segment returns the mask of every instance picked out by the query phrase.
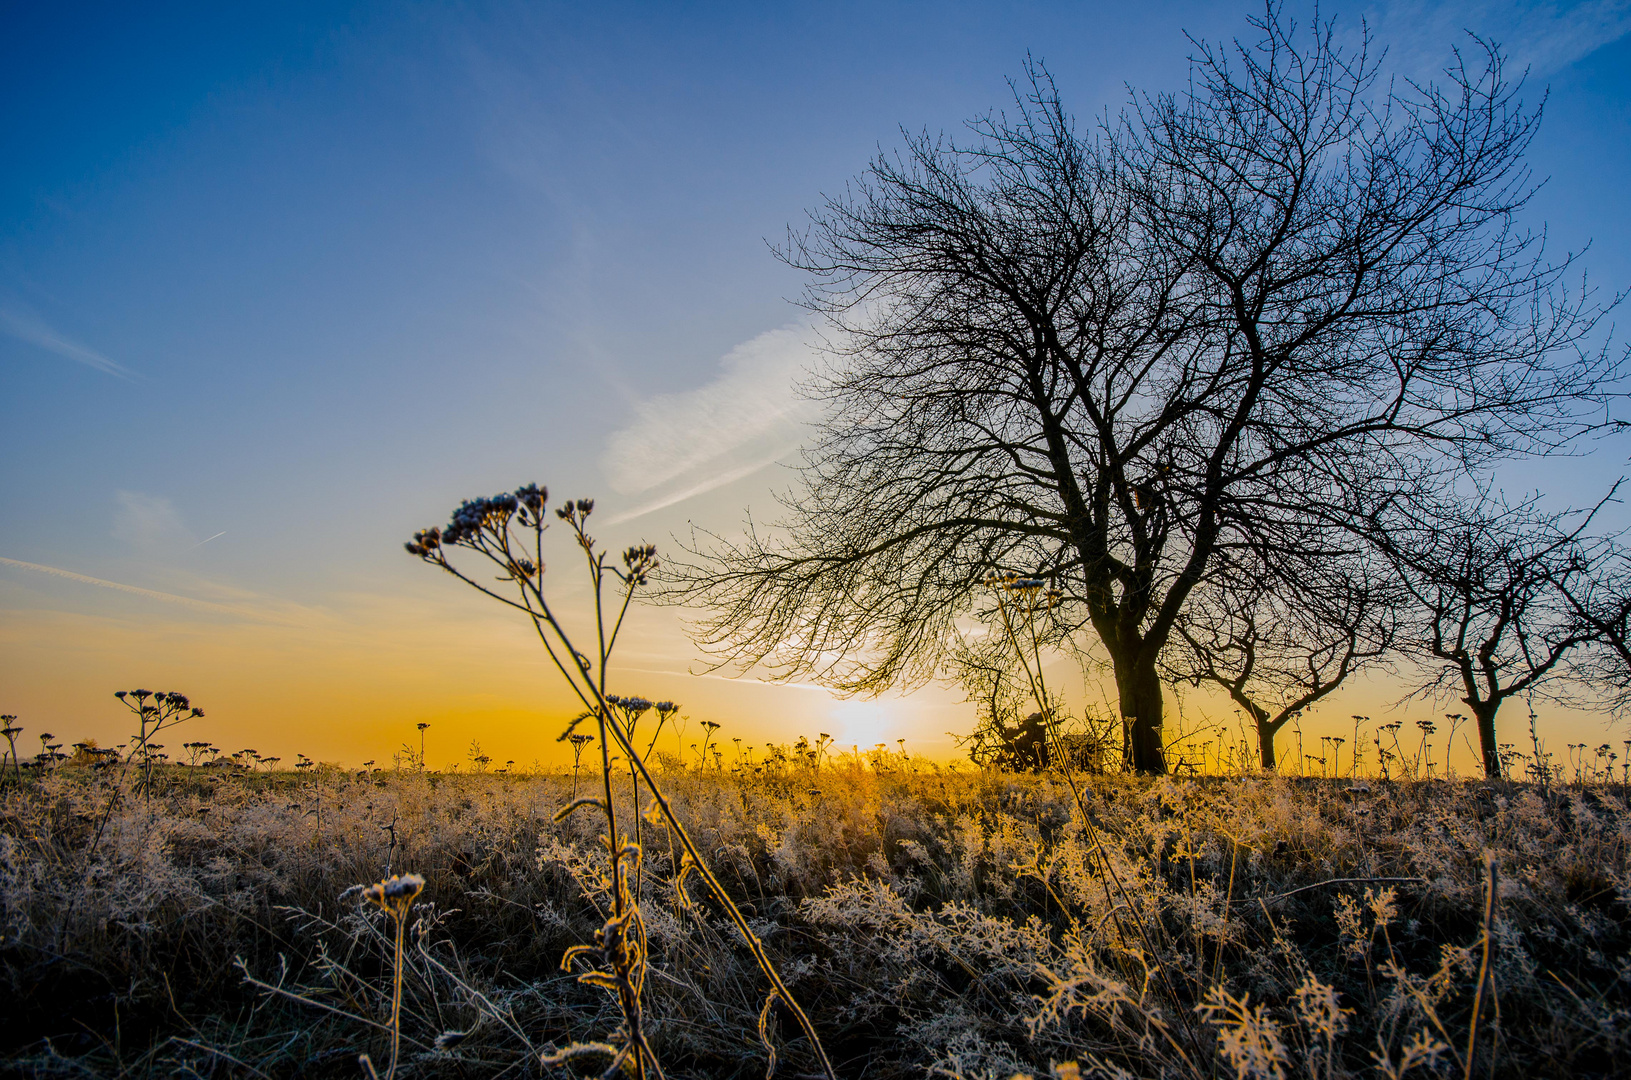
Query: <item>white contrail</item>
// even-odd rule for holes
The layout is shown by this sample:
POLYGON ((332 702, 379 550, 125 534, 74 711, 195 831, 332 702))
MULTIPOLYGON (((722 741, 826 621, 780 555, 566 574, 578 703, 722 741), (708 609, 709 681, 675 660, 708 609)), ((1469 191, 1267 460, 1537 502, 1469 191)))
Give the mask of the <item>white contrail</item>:
POLYGON ((199 610, 274 623, 289 623, 285 619, 245 609, 101 579, 60 568, 0 557, 0 564, 27 570, 76 582, 115 590, 143 597, 186 606, 199 610))
POLYGON ((750 455, 762 455, 768 444, 800 444, 807 423, 819 418, 819 407, 796 390, 812 361, 808 327, 796 324, 759 335, 725 354, 714 377, 702 386, 636 401, 626 411, 627 423, 609 435, 602 459, 603 475, 618 494, 642 493, 731 469, 750 455))
POLYGON ((29 343, 60 356, 122 379, 130 380, 131 374, 127 368, 97 351, 61 334, 31 312, 6 307, 0 309, 0 331, 19 340, 29 343))
POLYGON ((213 540, 225 535, 225 531, 224 530, 212 536, 200 541, 187 550, 189 550, 210 542, 213 540))
POLYGON ((797 448, 797 444, 790 444, 775 455, 714 475, 675 493, 666 495, 608 518, 603 524, 609 526, 621 524, 674 505, 746 477, 774 464, 793 450, 797 448))

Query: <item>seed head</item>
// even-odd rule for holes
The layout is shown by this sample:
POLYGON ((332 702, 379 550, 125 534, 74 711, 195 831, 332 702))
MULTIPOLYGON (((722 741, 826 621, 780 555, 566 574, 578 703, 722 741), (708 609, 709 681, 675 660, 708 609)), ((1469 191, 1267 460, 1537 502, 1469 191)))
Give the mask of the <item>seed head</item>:
POLYGON ((404 915, 425 886, 425 880, 421 875, 411 874, 395 875, 362 889, 361 895, 364 902, 371 903, 400 917, 404 915))
POLYGON ((437 526, 428 529, 420 530, 414 534, 412 541, 408 542, 404 546, 409 553, 423 558, 431 556, 439 550, 442 542, 442 532, 437 526))
POLYGON ((530 483, 517 489, 514 495, 520 504, 535 515, 540 513, 548 497, 547 489, 535 483, 530 483))

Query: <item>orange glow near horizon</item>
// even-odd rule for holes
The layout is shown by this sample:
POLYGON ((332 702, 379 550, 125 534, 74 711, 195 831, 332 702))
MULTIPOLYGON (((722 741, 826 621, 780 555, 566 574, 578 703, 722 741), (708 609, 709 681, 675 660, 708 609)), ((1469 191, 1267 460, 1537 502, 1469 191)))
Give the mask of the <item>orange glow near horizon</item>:
MULTIPOLYGON (((581 708, 524 624, 489 602, 433 578, 421 594, 406 596, 354 595, 322 610, 291 608, 262 620, 153 602, 150 598, 94 590, 87 608, 82 584, 10 573, 0 576, 0 598, 10 615, 0 628, 8 711, 21 717, 23 753, 43 731, 65 745, 87 738, 109 747, 130 737, 129 715, 112 692, 140 688, 183 691, 207 713, 164 739, 175 759, 182 743, 205 739, 228 753, 249 747, 290 765, 298 754, 351 767, 372 760, 384 767, 405 747, 417 750, 422 722, 429 766, 467 768, 477 748, 497 766, 565 768, 571 753, 555 739, 581 708)), ((714 739, 728 763, 741 750, 830 734, 835 755, 905 741, 908 753, 946 762, 963 756, 950 734, 970 731, 976 712, 953 687, 933 686, 909 695, 844 699, 813 685, 774 683, 705 672, 675 610, 637 606, 611 669, 610 691, 679 702, 681 725, 664 732, 657 749, 694 761, 704 719, 722 725, 714 739)), ((1442 714, 1464 710, 1458 705, 1416 701, 1395 710, 1402 688, 1381 679, 1357 682, 1301 720, 1301 753, 1318 758, 1323 735, 1343 738, 1342 760, 1352 760, 1354 713, 1404 725, 1399 740, 1414 748, 1423 719, 1438 724, 1437 743, 1448 733, 1442 714)), ((1191 690, 1169 698, 1167 740, 1192 733, 1174 759, 1208 740, 1255 743, 1230 703, 1216 695, 1191 690)), ((1565 761, 1568 745, 1612 743, 1618 751, 1625 735, 1599 716, 1540 706, 1539 732, 1557 761, 1565 761)), ((1106 712, 1102 688, 1087 687, 1069 660, 1050 661, 1050 683, 1081 688, 1066 699, 1072 714, 1106 712)), ((1501 741, 1529 750, 1527 707, 1511 701, 1501 715, 1501 741)), ((1463 724, 1449 761, 1461 775, 1474 771, 1476 733, 1463 724)), ((1298 730, 1289 726, 1279 736, 1284 761, 1296 757, 1298 730)), ((1374 766, 1374 748, 1363 733, 1365 759, 1374 766)))
MULTIPOLYGON (((473 755, 472 740, 498 765, 559 767, 571 760, 569 750, 555 739, 581 707, 524 623, 479 597, 464 594, 433 578, 432 604, 353 597, 344 611, 312 613, 304 626, 239 620, 116 594, 93 610, 65 610, 59 593, 79 586, 12 576, 0 577, 0 596, 10 613, 0 630, 8 711, 20 716, 26 742, 46 730, 66 745, 84 739, 115 746, 129 738, 129 715, 112 693, 137 688, 184 692, 207 714, 170 734, 169 744, 205 740, 228 752, 249 748, 290 763, 298 753, 352 767, 370 759, 385 765, 405 745, 418 749, 417 723, 427 722, 426 755, 432 768, 464 764, 473 755)), ((917 750, 953 749, 944 731, 970 725, 973 712, 945 690, 890 701, 843 700, 818 687, 688 672, 700 667, 672 609, 638 607, 611 666, 609 691, 679 702, 691 733, 666 733, 658 749, 685 754, 703 719, 719 722, 726 750, 733 736, 758 747, 827 731, 869 743, 907 737, 917 750)))

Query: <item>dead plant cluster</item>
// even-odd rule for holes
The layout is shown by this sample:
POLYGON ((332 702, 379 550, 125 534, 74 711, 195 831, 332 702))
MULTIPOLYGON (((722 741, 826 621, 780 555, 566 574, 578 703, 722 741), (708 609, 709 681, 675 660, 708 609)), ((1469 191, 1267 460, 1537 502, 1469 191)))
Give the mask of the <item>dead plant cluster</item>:
MULTIPOLYGON (((1631 1069, 1631 823, 1621 785, 1349 781, 1282 778, 1078 778, 957 769, 876 753, 871 760, 795 756, 757 773, 653 762, 669 801, 815 1025, 837 1072, 844 1077, 1083 1075, 1111 1077, 1614 1076, 1631 1069)), ((603 937, 614 906, 600 831, 591 815, 556 816, 571 794, 571 775, 448 775, 422 771, 239 773, 166 766, 150 784, 141 774, 63 767, 7 784, 0 799, 0 948, 8 1001, 0 1034, 7 1068, 24 1075, 357 1076, 362 1052, 405 1077, 580 1075, 607 1065, 592 1049, 623 1023, 616 995, 561 968, 562 954, 603 937), (408 878, 370 898, 351 886, 411 870, 425 879, 421 894, 408 878)), ((620 886, 640 894, 645 1038, 669 1075, 745 1076, 814 1074, 821 1066, 720 906, 689 875, 685 853, 648 820, 642 853, 620 886)), ((626 775, 612 793, 630 821, 634 794, 626 775)))

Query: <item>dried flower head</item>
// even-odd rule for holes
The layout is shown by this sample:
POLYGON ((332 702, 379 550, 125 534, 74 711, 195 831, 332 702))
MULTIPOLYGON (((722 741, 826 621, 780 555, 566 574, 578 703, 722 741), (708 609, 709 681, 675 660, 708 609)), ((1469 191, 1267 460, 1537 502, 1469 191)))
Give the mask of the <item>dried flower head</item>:
POLYGON ((515 495, 520 504, 534 515, 540 514, 548 498, 547 489, 535 483, 530 483, 517 489, 515 495))
POLYGON ((441 530, 435 526, 428 529, 420 530, 415 533, 412 540, 404 545, 405 549, 411 554, 422 557, 434 557, 438 555, 442 539, 441 530))
POLYGON ((425 886, 425 880, 421 875, 411 874, 395 875, 362 889, 361 896, 364 902, 374 904, 401 919, 425 886))
POLYGON ((630 546, 623 554, 623 559, 628 572, 628 580, 632 585, 645 585, 651 572, 659 565, 656 556, 656 546, 651 544, 630 546))

